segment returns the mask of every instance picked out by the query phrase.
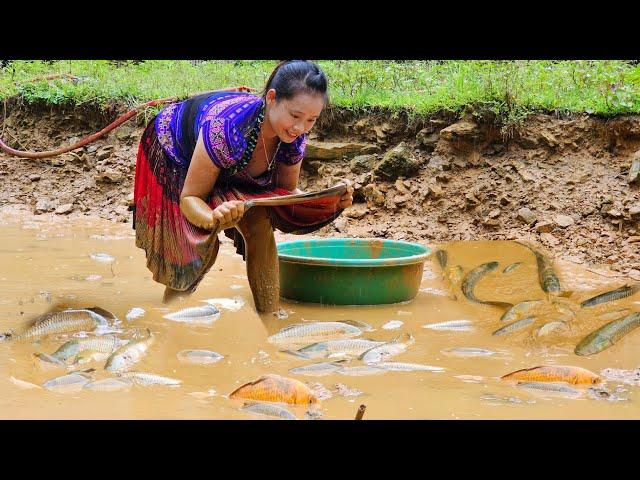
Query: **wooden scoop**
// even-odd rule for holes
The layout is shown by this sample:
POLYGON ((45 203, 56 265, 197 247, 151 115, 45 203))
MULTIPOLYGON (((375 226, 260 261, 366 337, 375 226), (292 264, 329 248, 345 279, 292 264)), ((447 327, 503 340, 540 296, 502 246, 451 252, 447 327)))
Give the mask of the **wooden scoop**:
MULTIPOLYGON (((244 202, 245 213, 250 208, 254 206, 270 206, 268 207, 290 205, 302 203, 323 198, 336 196, 341 197, 347 190, 347 185, 343 183, 338 183, 337 185, 320 191, 271 197, 272 198, 262 198, 252 199, 244 202)), ((214 230, 217 233, 227 228, 231 228, 234 224, 218 224, 214 230)))

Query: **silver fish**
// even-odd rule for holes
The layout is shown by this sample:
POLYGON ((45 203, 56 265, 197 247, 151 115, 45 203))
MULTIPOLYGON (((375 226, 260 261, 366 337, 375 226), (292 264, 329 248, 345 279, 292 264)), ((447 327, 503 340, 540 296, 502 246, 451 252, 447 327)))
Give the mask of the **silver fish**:
POLYGON ((90 258, 101 263, 112 263, 115 259, 114 257, 108 254, 104 253, 92 253, 91 255, 90 253, 90 258))
POLYGON ((162 385, 177 386, 183 382, 180 380, 150 373, 138 372, 124 372, 119 374, 119 377, 130 380, 136 384, 143 386, 156 385, 162 385))
POLYGON ((95 391, 107 392, 118 391, 130 389, 132 385, 132 382, 123 379, 115 378, 108 378, 86 383, 82 388, 95 391))
POLYGON ((142 359, 148 349, 153 344, 155 337, 147 328, 147 338, 140 340, 133 340, 117 349, 107 360, 104 368, 109 371, 116 371, 125 370, 142 359))
POLYGON ((352 367, 344 367, 337 371, 340 375, 354 376, 358 376, 373 375, 385 373, 385 370, 377 367, 375 364, 367 364, 369 365, 364 365, 352 367))
POLYGON ((609 321, 618 319, 623 317, 629 314, 631 310, 629 309, 622 309, 620 310, 614 311, 602 313, 603 314, 598 315, 597 319, 601 321, 609 321))
POLYGON ((423 325, 423 329, 424 328, 435 330, 446 330, 469 331, 473 331, 471 320, 454 320, 450 321, 430 324, 423 325))
POLYGON ((350 338, 358 336, 363 332, 359 328, 342 322, 315 322, 311 323, 304 323, 291 325, 286 327, 279 332, 267 338, 269 343, 279 344, 284 343, 304 343, 308 344, 325 340, 332 338, 350 338))
POLYGON ((213 305, 186 308, 179 311, 164 315, 163 318, 172 321, 195 324, 210 324, 219 319, 220 317, 220 311, 213 305))
POLYGON ((246 405, 239 410, 251 414, 265 416, 277 418, 283 420, 298 420, 295 415, 285 408, 274 404, 264 403, 259 402, 257 403, 244 404, 246 405))
POLYGON ((537 336, 539 337, 548 335, 552 333, 556 332, 568 331, 569 327, 565 322, 559 321, 552 321, 547 323, 546 323, 541 327, 537 330, 537 336))
POLYGON ((295 351, 300 355, 307 358, 334 357, 348 355, 357 356, 374 347, 386 343, 364 339, 346 339, 344 340, 331 340, 312 344, 295 351))
POLYGON ((582 395, 581 391, 573 388, 563 382, 519 382, 516 387, 549 393, 552 393, 566 395, 573 397, 577 397, 582 395))
POLYGON ((142 317, 146 313, 144 309, 137 307, 132 307, 128 312, 125 317, 127 321, 131 321, 137 318, 142 317))
POLYGON ((496 354, 497 352, 490 350, 481 348, 469 347, 457 347, 443 350, 442 349, 442 353, 449 356, 464 357, 478 357, 491 356, 496 354))
POLYGON ((617 289, 595 296, 584 301, 580 304, 582 308, 595 306, 606 302, 618 300, 624 298, 631 296, 640 291, 640 284, 636 284, 631 286, 625 285, 617 289))
POLYGON ((243 297, 237 296, 232 297, 234 298, 216 298, 204 300, 203 302, 213 305, 219 308, 223 308, 234 312, 240 310, 246 303, 243 297))
POLYGON ((443 372, 446 370, 444 368, 440 367, 418 364, 413 363, 391 362, 381 362, 374 364, 372 366, 386 370, 391 371, 420 371, 439 372, 443 372))
POLYGON ((508 324, 498 329, 491 334, 495 336, 499 336, 519 330, 527 326, 532 324, 535 320, 535 316, 529 316, 531 317, 526 317, 522 319, 508 324))
POLYGON ((176 356, 182 361, 195 364, 210 364, 215 363, 224 358, 224 356, 216 352, 208 350, 202 350, 197 349, 193 350, 186 350, 180 351, 176 356))
POLYGON ((323 362, 292 368, 288 372, 300 375, 311 376, 323 376, 331 374, 339 371, 342 367, 340 361, 335 362, 323 362))
POLYGON ((358 358, 366 364, 381 362, 404 352, 414 341, 412 336, 409 333, 406 344, 398 341, 389 342, 366 351, 358 358))
POLYGON ((101 326, 108 327, 108 321, 104 316, 96 312, 96 308, 90 309, 69 309, 55 313, 46 314, 37 319, 32 326, 22 333, 16 336, 9 336, 9 340, 25 340, 38 338, 42 336, 53 334, 77 332, 83 330, 92 330, 101 326))
MULTIPOLYGON (((111 353, 119 347, 127 343, 127 341, 111 336, 103 336, 99 337, 92 337, 72 340, 65 343, 58 350, 49 356, 60 362, 67 362, 73 358, 87 351, 107 353, 111 353)), ((37 354, 41 359, 46 360, 45 355, 37 354)))
POLYGON ((520 302, 509 309, 504 313, 500 319, 501 321, 506 322, 516 320, 520 314, 525 312, 538 305, 542 304, 544 302, 541 300, 532 300, 520 302))
POLYGON ((50 390, 61 391, 78 391, 87 383, 91 380, 91 376, 83 372, 74 372, 69 374, 54 378, 47 381, 42 384, 43 388, 50 390))

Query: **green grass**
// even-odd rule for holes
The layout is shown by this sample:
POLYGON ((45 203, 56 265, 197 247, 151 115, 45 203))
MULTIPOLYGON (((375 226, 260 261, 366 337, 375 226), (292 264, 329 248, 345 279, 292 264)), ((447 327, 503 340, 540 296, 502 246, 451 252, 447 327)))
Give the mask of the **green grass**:
MULTIPOLYGON (((376 107, 407 111, 411 114, 430 114, 444 110, 455 112, 488 110, 497 114, 507 123, 517 121, 533 111, 568 113, 581 112, 606 116, 628 113, 640 113, 640 66, 623 61, 356 61, 317 61, 328 75, 332 105, 353 109, 368 109, 376 107)), ((194 66, 190 61, 147 61, 116 66, 113 62, 82 60, 78 61, 16 61, 0 70, 0 99, 20 94, 26 102, 44 101, 54 104, 70 103, 74 104, 93 103, 104 105, 120 102, 130 106, 153 99, 171 96, 186 96, 191 93, 244 84, 261 90, 274 65, 275 61, 206 61, 194 66), (83 78, 79 83, 63 80, 20 83, 38 76, 56 73, 69 73, 83 78)))

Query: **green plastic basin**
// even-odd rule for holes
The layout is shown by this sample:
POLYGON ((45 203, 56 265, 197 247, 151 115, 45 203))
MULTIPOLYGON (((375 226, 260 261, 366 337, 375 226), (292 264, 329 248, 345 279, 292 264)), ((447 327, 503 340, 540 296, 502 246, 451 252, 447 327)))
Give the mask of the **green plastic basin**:
POLYGON ((284 242, 277 245, 279 262, 281 296, 298 301, 326 304, 353 305, 370 305, 395 303, 411 300, 416 296, 421 282, 425 259, 430 252, 429 248, 418 244, 400 241, 380 239, 360 239, 330 238, 284 242))

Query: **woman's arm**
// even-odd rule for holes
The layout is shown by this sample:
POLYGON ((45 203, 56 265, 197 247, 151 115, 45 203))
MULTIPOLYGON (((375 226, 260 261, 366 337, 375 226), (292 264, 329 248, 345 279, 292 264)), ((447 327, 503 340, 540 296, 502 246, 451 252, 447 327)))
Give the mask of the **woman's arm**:
POLYGON ((209 195, 219 177, 220 169, 211 160, 205 149, 201 130, 191 160, 180 197, 180 209, 189 222, 198 227, 209 230, 213 230, 219 221, 222 224, 230 224, 240 219, 244 211, 244 204, 240 201, 225 202, 213 210, 209 207, 205 200, 209 195))

